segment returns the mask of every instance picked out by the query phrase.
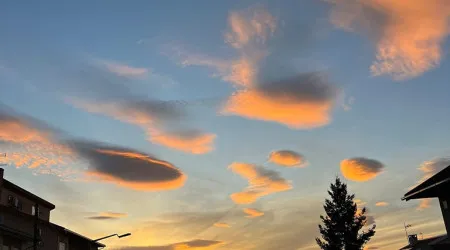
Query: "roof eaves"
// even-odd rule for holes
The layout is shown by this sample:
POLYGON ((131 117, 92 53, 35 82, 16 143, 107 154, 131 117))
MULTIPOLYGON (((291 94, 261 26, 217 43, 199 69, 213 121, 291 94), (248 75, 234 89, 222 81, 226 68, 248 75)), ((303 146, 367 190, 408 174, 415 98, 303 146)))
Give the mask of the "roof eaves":
POLYGON ((430 189, 439 185, 447 182, 450 181, 450 177, 447 178, 443 180, 433 184, 420 189, 416 191, 412 190, 409 192, 413 191, 415 192, 413 192, 408 194, 401 198, 401 200, 406 200, 406 201, 410 200, 412 196, 416 195, 426 190, 430 189))

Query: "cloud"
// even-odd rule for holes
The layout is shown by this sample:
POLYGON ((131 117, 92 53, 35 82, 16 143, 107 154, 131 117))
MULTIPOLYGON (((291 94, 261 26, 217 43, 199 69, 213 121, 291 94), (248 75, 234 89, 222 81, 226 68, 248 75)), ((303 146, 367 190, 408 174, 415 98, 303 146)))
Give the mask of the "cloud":
POLYGON ((333 85, 327 83, 323 76, 316 72, 308 72, 289 79, 265 84, 252 89, 248 89, 237 92, 231 96, 223 108, 222 113, 230 115, 237 115, 251 119, 268 121, 280 123, 294 129, 308 129, 323 126, 329 123, 331 119, 331 113, 338 91, 333 85))
POLYGON ((183 67, 188 66, 201 66, 209 68, 213 70, 212 77, 219 77, 224 81, 234 84, 236 86, 243 87, 253 85, 257 75, 257 64, 259 59, 264 55, 253 52, 254 55, 241 55, 240 57, 223 59, 213 57, 199 53, 188 52, 183 48, 179 46, 174 46, 170 49, 174 54, 175 60, 179 62, 183 67))
POLYGON ((120 248, 123 250, 192 250, 212 250, 224 244, 224 242, 213 240, 202 240, 198 239, 196 240, 176 243, 168 245, 160 246, 153 246, 135 247, 131 247, 120 248))
POLYGON ((344 177, 350 180, 359 182, 363 182, 371 180, 377 176, 382 172, 384 168, 383 164, 376 160, 365 158, 360 157, 358 158, 351 158, 343 160, 340 165, 341 171, 344 177))
POLYGON ((359 207, 363 206, 367 203, 359 199, 355 199, 354 201, 358 207, 359 207))
POLYGON ((234 11, 230 12, 228 19, 229 31, 225 35, 226 42, 235 48, 240 49, 252 42, 265 43, 268 37, 272 35, 275 31, 277 24, 276 19, 266 10, 260 6, 252 8, 241 11, 234 11))
POLYGON ((431 200, 431 198, 427 198, 425 199, 420 199, 420 202, 417 208, 417 210, 421 211, 430 207, 431 205, 432 198, 431 200))
POLYGON ((424 174, 424 175, 419 182, 419 184, 426 180, 447 167, 450 166, 450 158, 445 157, 443 158, 436 158, 429 161, 427 161, 423 162, 419 168, 424 174))
POLYGON ((98 215, 87 217, 87 219, 96 220, 115 220, 129 216, 125 213, 109 212, 102 212, 98 214, 98 215))
POLYGON ((227 223, 222 222, 218 222, 213 224, 215 227, 222 228, 230 228, 231 226, 227 223))
POLYGON ((179 188, 183 186, 187 178, 187 176, 174 166, 168 162, 160 160, 152 156, 134 150, 92 142, 84 141, 70 141, 68 144, 73 150, 89 163, 89 168, 85 173, 87 180, 93 180, 113 183, 119 186, 136 190, 145 191, 149 191, 170 190, 179 188))
POLYGON ((6 153, 6 157, 0 157, 0 164, 14 165, 16 168, 27 167, 34 170, 35 172, 46 173, 51 170, 56 174, 60 176, 65 174, 61 167, 71 161, 72 153, 67 147, 55 141, 54 137, 62 132, 53 128, 42 122, 25 115, 14 112, 12 109, 0 104, 0 145, 2 149, 2 153, 6 153))
POLYGON ((269 161, 282 166, 289 167, 303 167, 307 165, 307 163, 303 155, 300 154, 296 152, 289 150, 276 150, 278 151, 274 151, 269 154, 269 161))
POLYGON ((402 80, 418 76, 438 66, 442 58, 442 46, 449 33, 450 4, 445 0, 418 0, 411 2, 388 0, 371 0, 367 1, 357 0, 326 0, 332 5, 331 22, 337 27, 347 31, 363 33, 376 45, 376 58, 370 68, 373 75, 392 75, 395 80, 402 80))
POLYGON ((331 113, 340 91, 326 80, 322 73, 314 72, 302 72, 295 68, 294 61, 302 44, 296 35, 299 31, 297 26, 279 38, 272 41, 277 29, 277 19, 261 6, 255 6, 241 11, 231 11, 228 20, 228 29, 225 33, 225 42, 235 50, 237 56, 224 59, 220 59, 205 55, 187 52, 181 48, 174 48, 175 53, 182 65, 192 65, 209 67, 215 71, 215 76, 220 76, 222 80, 232 83, 237 89, 220 109, 218 114, 240 116, 248 119, 280 123, 294 129, 307 129, 324 126, 331 121, 331 113))
POLYGON ((164 146, 182 151, 187 152, 194 154, 204 154, 209 152, 214 149, 213 143, 216 135, 212 134, 206 134, 196 130, 185 130, 183 131, 178 131, 167 133, 168 132, 156 133, 150 137, 150 141, 156 144, 164 145, 164 146))
MULTIPOLYGON (((375 220, 374 216, 368 214, 368 210, 366 210, 365 217, 366 215, 366 219, 364 225, 365 226, 369 226, 373 224, 375 224, 375 220)), ((361 208, 357 208, 356 215, 360 215, 362 213, 362 209, 361 208)))
POLYGON ((110 61, 102 61, 103 63, 109 71, 119 76, 130 77, 142 77, 147 75, 149 71, 147 68, 145 68, 133 67, 128 65, 110 61))
POLYGON ((246 218, 247 217, 250 218, 259 217, 264 215, 264 212, 260 211, 256 209, 250 208, 246 208, 242 210, 245 211, 243 212, 247 214, 246 218))
POLYGON ((388 202, 380 201, 382 202, 378 202, 374 205, 377 206, 381 206, 382 207, 387 206, 390 204, 388 202))
POLYGON ((274 193, 286 191, 292 189, 291 183, 281 177, 278 172, 266 169, 252 164, 240 163, 234 163, 229 166, 230 170, 238 174, 242 177, 248 181, 248 187, 240 192, 234 193, 229 197, 237 204, 249 204, 253 203, 260 198, 267 195, 274 193))
POLYGON ((134 100, 120 102, 106 103, 92 103, 80 100, 72 99, 69 101, 77 106, 89 112, 106 115, 115 119, 139 126, 147 135, 150 142, 168 147, 177 150, 194 154, 204 154, 214 150, 214 141, 216 135, 209 133, 204 133, 198 130, 192 129, 184 129, 173 131, 163 131, 157 127, 164 127, 169 123, 174 122, 179 124, 182 118, 186 116, 185 112, 174 103, 168 101, 134 100))
MULTIPOLYGON (((420 184, 447 167, 450 166, 450 158, 446 157, 443 157, 439 158, 435 158, 431 160, 423 162, 418 169, 423 172, 423 176, 417 181, 416 185, 409 187, 409 190, 413 189, 416 186, 420 184)), ((417 210, 421 211, 430 207, 431 203, 431 199, 421 199, 419 204, 417 208, 417 210)))

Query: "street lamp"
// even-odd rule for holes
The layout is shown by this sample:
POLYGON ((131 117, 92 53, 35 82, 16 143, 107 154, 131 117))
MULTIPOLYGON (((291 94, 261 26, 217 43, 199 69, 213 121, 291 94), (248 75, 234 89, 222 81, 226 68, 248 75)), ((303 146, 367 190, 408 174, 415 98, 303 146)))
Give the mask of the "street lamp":
POLYGON ((131 233, 126 233, 121 235, 115 234, 110 235, 94 240, 93 241, 93 242, 97 242, 104 239, 111 237, 116 236, 119 238, 121 238, 126 237, 131 235, 131 233))

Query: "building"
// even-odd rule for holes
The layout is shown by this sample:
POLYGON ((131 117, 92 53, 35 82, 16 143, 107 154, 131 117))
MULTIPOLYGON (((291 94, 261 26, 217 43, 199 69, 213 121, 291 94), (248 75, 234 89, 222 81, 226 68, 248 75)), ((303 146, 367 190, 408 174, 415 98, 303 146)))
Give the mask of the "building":
POLYGON ((421 240, 417 240, 417 235, 409 235, 409 244, 401 249, 410 249, 433 250, 450 249, 450 241, 449 237, 450 227, 450 211, 449 207, 450 199, 450 166, 447 167, 414 188, 405 194, 402 200, 407 200, 429 198, 438 198, 446 230, 446 234, 433 238, 421 240))
POLYGON ((55 205, 20 187, 9 181, 4 179, 4 169, 0 167, 0 250, 20 250, 33 249, 34 243, 35 224, 37 227, 36 234, 39 240, 37 245, 39 250, 96 250, 106 246, 56 224, 50 222, 50 212, 55 209, 55 205))

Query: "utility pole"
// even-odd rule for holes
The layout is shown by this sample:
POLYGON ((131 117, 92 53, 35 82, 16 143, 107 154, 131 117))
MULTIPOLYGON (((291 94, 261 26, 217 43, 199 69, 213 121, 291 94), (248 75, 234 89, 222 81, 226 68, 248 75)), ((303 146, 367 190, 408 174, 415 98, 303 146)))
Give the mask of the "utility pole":
POLYGON ((39 221, 39 206, 36 202, 35 207, 35 211, 34 218, 35 216, 34 225, 34 229, 33 246, 33 250, 37 250, 38 249, 39 237, 39 229, 38 225, 39 221))

